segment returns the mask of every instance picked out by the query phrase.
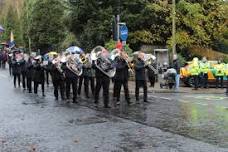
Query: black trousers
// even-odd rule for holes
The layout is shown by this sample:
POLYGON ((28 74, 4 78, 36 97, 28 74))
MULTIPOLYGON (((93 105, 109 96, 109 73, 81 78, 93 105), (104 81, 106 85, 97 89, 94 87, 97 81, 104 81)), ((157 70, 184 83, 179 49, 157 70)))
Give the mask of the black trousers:
POLYGON ((64 81, 62 80, 53 80, 54 91, 54 95, 57 100, 58 100, 58 95, 59 97, 58 93, 60 89, 60 91, 61 99, 64 100, 64 81))
POLYGON ((150 82, 151 87, 154 87, 155 83, 156 80, 155 75, 151 75, 153 76, 148 76, 148 78, 150 82))
POLYGON ((27 82, 27 88, 30 94, 32 91, 32 78, 28 77, 26 78, 27 82))
POLYGON ((51 72, 47 71, 46 72, 46 84, 49 85, 49 73, 51 72))
POLYGON ((2 68, 5 69, 6 67, 6 62, 4 61, 2 61, 2 68))
POLYGON ((118 102, 119 100, 120 102, 120 97, 121 87, 123 86, 124 87, 125 99, 128 103, 130 100, 129 92, 128 85, 128 80, 122 81, 124 80, 115 80, 114 83, 114 90, 113 94, 114 92, 114 97, 116 97, 118 102))
POLYGON ((103 98, 104 106, 106 106, 106 108, 109 104, 109 92, 110 78, 106 76, 102 76, 104 77, 97 77, 96 80, 95 96, 95 103, 98 103, 99 99, 99 93, 102 86, 103 89, 103 98))
POLYGON ((84 78, 85 77, 81 76, 79 78, 79 83, 78 90, 77 91, 79 92, 77 92, 79 96, 81 93, 81 89, 84 78))
POLYGON ((139 100, 139 88, 142 87, 143 87, 144 99, 144 101, 147 101, 147 81, 145 80, 136 80, 135 92, 135 96, 137 101, 139 100))
POLYGON ((69 99, 70 99, 70 95, 71 87, 72 85, 73 95, 73 102, 76 102, 77 98, 77 86, 78 78, 76 77, 72 77, 74 78, 66 78, 66 98, 69 99))
POLYGON ((196 89, 198 89, 199 85, 199 76, 197 75, 193 75, 194 87, 196 89))
POLYGON ((38 82, 34 81, 34 93, 37 94, 38 92, 38 87, 40 83, 41 85, 42 93, 44 96, 44 82, 38 82))
POLYGON ((15 74, 13 75, 14 77, 14 87, 16 87, 16 82, 18 79, 18 84, 19 88, 20 86, 21 79, 20 74, 15 74))
POLYGON ((26 74, 22 73, 22 83, 23 89, 26 89, 26 74))
POLYGON ((206 73, 201 73, 200 80, 201 87, 207 88, 208 86, 208 74, 206 73))
POLYGON ((223 76, 216 76, 216 88, 218 88, 219 84, 222 89, 223 87, 223 76), (219 80, 220 80, 220 81, 219 82, 219 80))
POLYGON ((13 65, 9 64, 9 71, 10 77, 12 74, 12 66, 13 65))
POLYGON ((84 88, 86 97, 89 97, 89 84, 90 82, 90 86, 93 97, 94 95, 94 77, 90 77, 86 76, 84 78, 84 88))

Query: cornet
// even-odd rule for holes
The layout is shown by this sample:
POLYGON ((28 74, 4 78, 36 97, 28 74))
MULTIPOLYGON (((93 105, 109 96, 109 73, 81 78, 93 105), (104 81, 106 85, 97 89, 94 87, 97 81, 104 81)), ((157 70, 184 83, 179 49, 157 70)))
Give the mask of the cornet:
POLYGON ((85 54, 81 54, 80 57, 81 63, 83 64, 87 64, 88 60, 89 59, 87 59, 85 54))

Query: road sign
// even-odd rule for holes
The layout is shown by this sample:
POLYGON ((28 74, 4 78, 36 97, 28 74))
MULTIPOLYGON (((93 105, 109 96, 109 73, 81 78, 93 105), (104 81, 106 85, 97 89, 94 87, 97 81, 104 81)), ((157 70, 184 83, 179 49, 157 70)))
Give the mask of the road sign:
POLYGON ((121 25, 120 28, 120 38, 122 41, 126 41, 128 37, 128 29, 126 25, 121 25))

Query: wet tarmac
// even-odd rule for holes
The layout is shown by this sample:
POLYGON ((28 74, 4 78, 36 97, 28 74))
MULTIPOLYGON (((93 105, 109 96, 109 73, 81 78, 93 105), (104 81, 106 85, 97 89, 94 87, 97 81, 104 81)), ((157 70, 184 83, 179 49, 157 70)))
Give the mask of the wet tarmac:
MULTIPOLYGON (((66 104, 60 101, 56 102, 52 94, 53 89, 51 86, 46 89, 46 97, 39 95, 29 94, 21 89, 13 87, 12 78, 9 77, 7 71, 0 71, 0 151, 3 152, 140 152, 196 152, 200 151, 205 152, 228 152, 228 108, 227 98, 221 94, 182 94, 161 94, 149 94, 149 103, 135 103, 128 107, 124 102, 115 108, 109 109, 102 108, 102 103, 99 107, 95 107, 92 100, 88 100, 81 97, 78 104, 66 104)), ((134 101, 132 96, 132 103, 134 101)))

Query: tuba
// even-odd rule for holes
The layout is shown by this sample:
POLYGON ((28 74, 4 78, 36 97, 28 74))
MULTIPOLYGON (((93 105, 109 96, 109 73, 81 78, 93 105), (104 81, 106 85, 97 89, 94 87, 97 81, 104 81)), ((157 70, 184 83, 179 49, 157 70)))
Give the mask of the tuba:
POLYGON ((114 77, 115 73, 116 73, 116 69, 113 66, 113 61, 110 57, 110 55, 108 51, 103 47, 102 46, 99 46, 95 47, 92 51, 90 57, 91 55, 91 60, 94 61, 96 67, 103 73, 107 76, 111 78, 114 77))
POLYGON ((71 54, 67 56, 66 67, 75 74, 75 75, 80 76, 82 75, 83 69, 82 70, 83 63, 82 63, 80 58, 80 54, 71 54))

